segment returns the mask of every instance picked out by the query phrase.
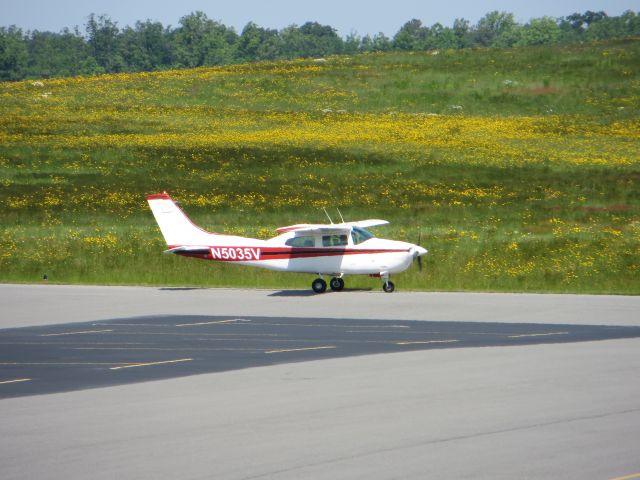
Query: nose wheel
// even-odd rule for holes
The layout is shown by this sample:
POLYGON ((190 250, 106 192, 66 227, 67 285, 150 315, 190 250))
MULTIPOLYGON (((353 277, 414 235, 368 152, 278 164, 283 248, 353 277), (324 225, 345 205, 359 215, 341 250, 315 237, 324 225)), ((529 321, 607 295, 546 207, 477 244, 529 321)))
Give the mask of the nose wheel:
POLYGON ((395 289, 395 285, 391 281, 387 281, 383 284, 383 288, 384 292, 388 293, 392 293, 395 289))

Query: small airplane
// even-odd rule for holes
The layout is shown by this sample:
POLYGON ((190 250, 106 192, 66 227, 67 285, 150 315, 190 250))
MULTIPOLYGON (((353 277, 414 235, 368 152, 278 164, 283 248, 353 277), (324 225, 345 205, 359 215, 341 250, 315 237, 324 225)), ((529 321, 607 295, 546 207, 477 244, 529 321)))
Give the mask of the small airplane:
POLYGON ((327 284, 323 276, 331 276, 329 286, 334 291, 341 291, 345 285, 343 277, 347 275, 367 275, 384 279, 383 290, 389 293, 394 291, 395 286, 389 279, 390 275, 406 270, 416 258, 421 268, 421 257, 427 253, 426 249, 416 244, 377 238, 365 229, 389 223, 384 220, 371 219, 361 221, 324 224, 300 224, 277 228, 279 235, 267 240, 263 240, 208 232, 196 226, 176 204, 167 192, 146 196, 147 200, 169 249, 164 252, 188 257, 260 267, 277 271, 312 273, 319 275, 311 284, 314 293, 326 292, 327 284))

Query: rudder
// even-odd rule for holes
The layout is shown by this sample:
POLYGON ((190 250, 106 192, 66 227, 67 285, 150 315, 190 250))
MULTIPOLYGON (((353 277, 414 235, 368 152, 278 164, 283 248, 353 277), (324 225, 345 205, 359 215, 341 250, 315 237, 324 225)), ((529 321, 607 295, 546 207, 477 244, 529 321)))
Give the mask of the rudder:
POLYGON ((206 231, 193 224, 191 221, 166 192, 150 195, 146 197, 153 214, 167 244, 170 248, 185 245, 209 245, 213 243, 211 238, 217 235, 206 231))

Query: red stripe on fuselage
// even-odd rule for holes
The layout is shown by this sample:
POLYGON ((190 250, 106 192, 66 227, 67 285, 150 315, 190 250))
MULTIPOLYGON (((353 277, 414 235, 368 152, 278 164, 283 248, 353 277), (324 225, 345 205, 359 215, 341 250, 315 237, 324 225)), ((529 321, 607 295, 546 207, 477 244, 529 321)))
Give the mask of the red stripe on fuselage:
POLYGON ((176 252, 178 255, 217 261, 232 262, 261 261, 283 259, 292 259, 326 257, 353 255, 394 253, 403 252, 408 252, 408 249, 364 249, 342 248, 318 248, 312 247, 308 248, 290 247, 254 247, 232 246, 213 246, 209 248, 208 256, 198 253, 186 252, 176 252))

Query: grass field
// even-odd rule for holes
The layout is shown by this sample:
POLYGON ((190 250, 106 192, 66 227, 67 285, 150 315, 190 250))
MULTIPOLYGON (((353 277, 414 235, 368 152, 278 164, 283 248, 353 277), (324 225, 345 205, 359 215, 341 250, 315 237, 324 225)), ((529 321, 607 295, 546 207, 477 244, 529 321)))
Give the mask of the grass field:
MULTIPOLYGON (((143 197, 166 189, 197 223, 212 231, 269 238, 278 226, 326 220, 321 209, 339 207, 347 219, 386 218, 392 224, 375 230, 376 235, 415 242, 421 231, 422 243, 429 251, 422 273, 414 267, 394 279, 399 289, 621 293, 640 294, 640 39, 595 44, 503 50, 494 49, 364 55, 141 74, 128 74, 0 84, 0 282, 38 282, 46 272, 51 282, 213 286, 308 287, 314 276, 284 274, 163 255, 164 243, 143 197)), ((353 277, 346 286, 379 288, 377 280, 353 277)))

